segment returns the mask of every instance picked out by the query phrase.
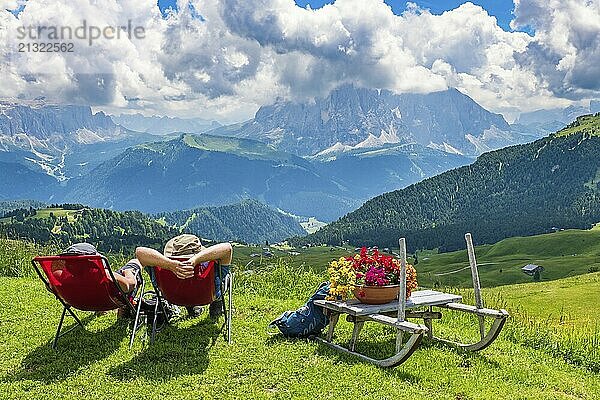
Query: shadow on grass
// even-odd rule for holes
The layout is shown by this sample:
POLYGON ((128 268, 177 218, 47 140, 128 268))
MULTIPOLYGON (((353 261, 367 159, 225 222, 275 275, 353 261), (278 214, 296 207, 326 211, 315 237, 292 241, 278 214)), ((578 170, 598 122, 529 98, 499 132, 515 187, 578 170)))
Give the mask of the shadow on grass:
MULTIPOLYGON (((285 342, 313 342, 318 345, 316 353, 322 356, 334 359, 334 363, 343 363, 349 365, 373 365, 357 357, 342 353, 322 343, 317 341, 313 338, 308 339, 304 338, 288 338, 280 334, 271 336, 265 341, 268 346, 285 342)), ((364 341, 360 345, 357 343, 357 351, 376 359, 383 359, 391 356, 395 347, 395 340, 391 341, 364 341), (387 354, 384 351, 389 350, 387 354)), ((416 376, 405 371, 398 370, 394 368, 390 368, 376 367, 381 369, 387 374, 412 383, 417 383, 421 380, 416 376)), ((347 345, 343 342, 337 344, 347 345)))
POLYGON ((166 380, 177 376, 203 373, 206 369, 209 361, 208 352, 221 334, 221 325, 213 322, 208 317, 189 327, 185 328, 178 328, 176 324, 167 326, 158 333, 155 342, 149 345, 138 355, 126 363, 113 367, 108 374, 116 379, 126 381, 141 377, 150 380, 166 380))
MULTIPOLYGON (((355 356, 342 353, 318 341, 317 354, 329 357, 335 357, 336 361, 351 365, 360 365, 358 364, 370 365, 383 371, 388 375, 393 376, 399 379, 416 384, 420 382, 420 378, 406 371, 395 368, 389 368, 376 366, 355 356)), ((367 342, 357 343, 356 351, 375 359, 384 359, 393 355, 395 347, 395 340, 393 341, 387 341, 367 342)), ((348 343, 336 342, 344 347, 348 343)))
POLYGON ((287 337, 282 334, 273 334, 266 339, 265 342, 268 346, 274 345, 280 343, 284 343, 305 342, 311 342, 311 339, 307 338, 293 338, 287 337))
POLYGON ((431 348, 435 348, 447 351, 451 351, 457 353, 461 357, 461 361, 458 367, 467 368, 471 366, 473 360, 480 362, 491 368, 501 368, 500 364, 496 361, 488 358, 484 353, 471 351, 449 344, 431 340, 424 338, 419 347, 422 351, 431 348))
MULTIPOLYGON (((63 380, 80 369, 108 356, 119 348, 122 340, 127 334, 127 324, 117 320, 114 324, 98 332, 90 332, 79 327, 60 338, 56 349, 51 348, 54 336, 45 344, 38 347, 26 356, 22 362, 19 369, 10 373, 2 378, 2 382, 12 382, 24 380, 36 380, 48 383, 63 380)), ((94 317, 89 316, 81 320, 84 326, 94 317)), ((62 329, 69 329, 72 325, 68 325, 62 329)))
MULTIPOLYGON (((430 340, 424 338, 416 350, 416 352, 425 351, 429 349, 436 348, 445 351, 453 352, 459 355, 461 360, 457 366, 461 368, 470 368, 475 362, 484 364, 489 367, 496 368, 500 368, 500 364, 496 361, 489 358, 483 353, 470 351, 447 344, 430 340)), ((369 357, 380 360, 391 356, 395 354, 395 339, 367 339, 363 337, 357 343, 356 351, 369 357)), ((333 349, 322 343, 318 342, 319 346, 318 353, 322 355, 337 355, 338 360, 353 364, 365 363, 367 362, 351 355, 341 353, 337 350, 333 349)), ((385 371, 402 379, 416 383, 419 381, 419 378, 404 371, 396 370, 396 368, 383 368, 385 371)), ((334 342, 346 347, 348 343, 333 340, 334 342)), ((279 340, 286 340, 284 338, 279 340)))

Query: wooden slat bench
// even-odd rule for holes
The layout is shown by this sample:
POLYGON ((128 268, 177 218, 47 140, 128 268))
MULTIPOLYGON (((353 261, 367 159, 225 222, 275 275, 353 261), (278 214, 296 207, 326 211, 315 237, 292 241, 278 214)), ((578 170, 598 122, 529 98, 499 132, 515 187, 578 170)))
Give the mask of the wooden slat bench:
POLYGON ((330 321, 328 330, 324 338, 316 337, 315 339, 341 352, 354 355, 364 360, 383 367, 391 367, 401 364, 409 358, 419 345, 424 335, 431 339, 450 344, 472 351, 478 351, 487 347, 496 339, 509 315, 505 310, 496 310, 484 308, 481 298, 477 268, 471 235, 467 233, 466 238, 475 292, 476 306, 461 304, 462 296, 430 290, 421 290, 413 292, 410 298, 406 300, 403 288, 406 284, 406 247, 404 238, 400 240, 401 265, 402 263, 400 300, 380 305, 370 305, 361 303, 355 299, 344 301, 316 300, 315 304, 323 308, 330 321), (434 311, 434 307, 475 314, 479 318, 480 340, 472 344, 464 344, 440 338, 433 335, 432 324, 432 319, 440 319, 443 314, 439 311, 434 311), (397 328, 396 352, 393 356, 382 360, 377 360, 355 351, 356 344, 361 330, 365 322, 374 322, 397 328), (333 343, 334 333, 341 314, 347 314, 346 319, 354 324, 352 336, 348 348, 333 343), (494 318, 494 322, 486 334, 484 321, 485 317, 494 318), (423 319, 424 325, 408 322, 406 318, 414 318, 423 319), (405 333, 410 335, 407 341, 403 340, 405 333))

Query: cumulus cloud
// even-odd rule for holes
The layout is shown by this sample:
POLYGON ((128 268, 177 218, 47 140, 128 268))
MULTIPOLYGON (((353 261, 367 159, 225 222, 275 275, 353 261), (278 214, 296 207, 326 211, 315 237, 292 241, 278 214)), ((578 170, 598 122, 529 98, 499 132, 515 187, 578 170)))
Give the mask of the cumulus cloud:
POLYGON ((544 84, 555 96, 573 99, 579 99, 597 96, 600 88, 600 0, 515 0, 515 19, 511 24, 514 28, 529 26, 535 30, 535 35, 525 50, 519 54, 518 60, 521 65, 532 70, 543 80, 544 84))
POLYGON ((0 87, 0 96, 26 98, 45 97, 52 101, 94 104, 110 112, 133 110, 148 113, 211 117, 227 122, 249 118, 258 107, 280 97, 299 100, 322 95, 344 83, 403 92, 429 92, 455 87, 468 94, 488 109, 511 117, 521 111, 566 105, 572 100, 599 96, 598 35, 600 21, 598 1, 521 0, 516 3, 514 26, 531 26, 535 31, 534 38, 523 32, 505 32, 482 7, 468 3, 438 16, 411 4, 403 15, 396 15, 380 0, 340 0, 316 10, 298 8, 292 0, 178 0, 178 10, 163 17, 154 0, 30 0, 18 17, 7 11, 0 11, 0 72, 4 78, 0 87), (24 25, 80 25, 82 20, 97 26, 119 26, 131 20, 134 25, 144 27, 145 39, 98 40, 93 46, 79 46, 74 54, 16 53, 14 35, 17 28, 24 25))

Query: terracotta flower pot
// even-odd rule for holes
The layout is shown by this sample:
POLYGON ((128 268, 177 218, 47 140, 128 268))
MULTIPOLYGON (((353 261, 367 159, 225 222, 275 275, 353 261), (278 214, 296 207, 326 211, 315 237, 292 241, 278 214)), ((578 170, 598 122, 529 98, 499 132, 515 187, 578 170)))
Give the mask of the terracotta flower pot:
POLYGON ((392 301, 397 299, 399 294, 399 286, 397 283, 396 285, 376 286, 356 286, 353 292, 354 296, 362 303, 369 304, 384 304, 392 301))

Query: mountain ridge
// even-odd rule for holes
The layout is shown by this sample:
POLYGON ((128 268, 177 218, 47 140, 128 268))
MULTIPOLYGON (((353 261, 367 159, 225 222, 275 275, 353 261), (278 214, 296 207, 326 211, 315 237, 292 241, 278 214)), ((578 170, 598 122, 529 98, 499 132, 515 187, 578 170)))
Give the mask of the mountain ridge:
POLYGON ((243 123, 218 128, 207 133, 256 139, 300 156, 312 156, 336 146, 340 148, 346 145, 349 149, 370 147, 375 148, 381 145, 391 143, 403 144, 414 143, 471 156, 500 147, 532 140, 531 136, 513 132, 501 114, 490 113, 466 95, 455 89, 425 94, 396 94, 388 90, 368 89, 346 84, 333 90, 328 96, 316 99, 312 102, 297 102, 278 100, 273 104, 260 107, 254 118, 243 123))
POLYGON ((398 237, 406 236, 414 249, 439 247, 442 251, 462 248, 464 232, 473 232, 479 243, 493 243, 510 236, 524 236, 547 232, 554 228, 588 228, 600 219, 600 115, 578 118, 567 135, 558 133, 529 144, 518 145, 483 154, 474 164, 443 173, 403 189, 378 196, 366 202, 363 206, 307 237, 294 239, 294 243, 321 243, 336 244, 347 241, 355 245, 375 245, 394 246, 398 237), (591 128, 595 135, 588 134, 591 128))
POLYGON ((101 111, 93 113, 90 106, 49 104, 43 101, 20 102, 3 100, 0 104, 0 161, 20 163, 35 171, 39 171, 55 178, 60 182, 68 181, 71 177, 83 174, 92 167, 132 145, 151 140, 152 135, 131 131, 115 124, 110 117, 101 111))
POLYGON ((134 131, 149 133, 157 135, 167 135, 175 133, 202 133, 208 130, 214 129, 221 126, 219 122, 212 120, 207 120, 200 118, 181 118, 165 116, 145 116, 139 113, 131 114, 110 115, 111 119, 117 124, 134 131))
POLYGON ((291 236, 306 233, 296 219, 274 209, 265 204, 252 199, 246 199, 239 203, 215 207, 202 207, 188 210, 160 213, 155 216, 170 225, 205 238, 218 241, 242 241, 248 243, 263 243, 267 241, 271 243, 279 242, 291 236))
POLYGON ((275 149, 273 146, 254 140, 205 134, 197 135, 186 134, 172 140, 143 144, 128 149, 116 157, 101 164, 88 175, 70 181, 64 195, 67 200, 106 208, 127 209, 136 208, 146 212, 172 211, 202 206, 219 206, 238 202, 246 198, 254 198, 271 206, 297 215, 331 221, 356 207, 373 195, 408 185, 426 177, 468 163, 470 159, 425 148, 413 149, 396 150, 388 149, 388 154, 378 157, 361 154, 324 162, 307 159, 275 149), (369 174, 377 174, 380 179, 369 178, 369 174))

